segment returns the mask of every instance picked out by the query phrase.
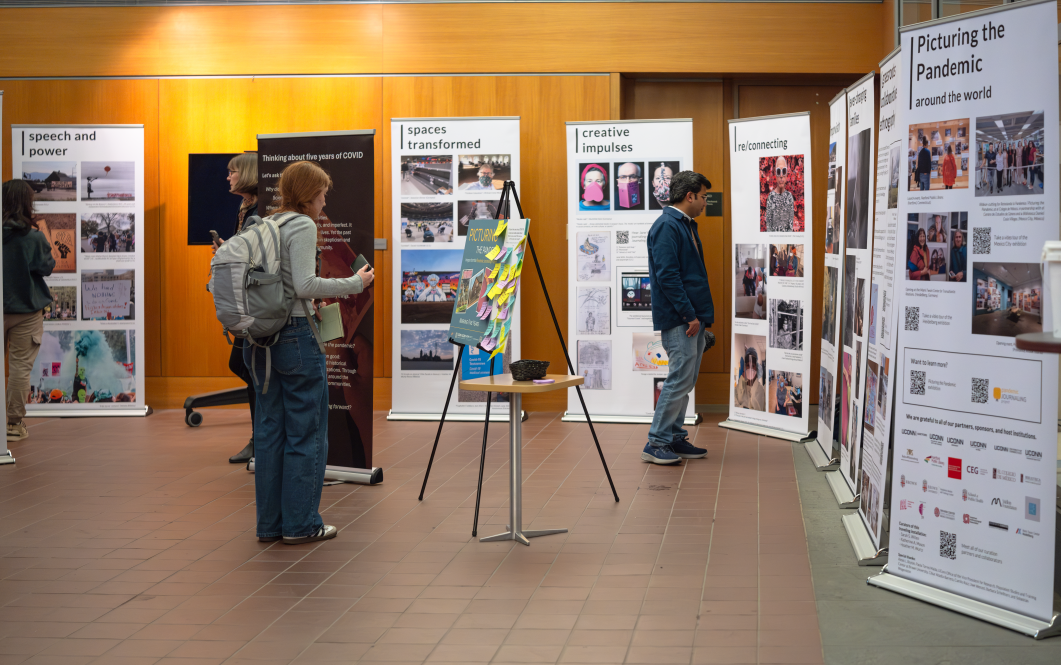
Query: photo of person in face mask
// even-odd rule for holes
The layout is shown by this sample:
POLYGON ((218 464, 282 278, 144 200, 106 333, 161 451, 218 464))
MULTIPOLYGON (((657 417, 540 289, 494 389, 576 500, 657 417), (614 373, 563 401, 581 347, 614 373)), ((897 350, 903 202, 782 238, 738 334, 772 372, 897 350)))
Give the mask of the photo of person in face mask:
POLYGON ((645 195, 648 200, 648 210, 661 210, 670 204, 670 189, 672 176, 681 170, 679 161, 649 161, 645 179, 650 179, 647 185, 652 190, 645 195))
POLYGON ((638 163, 628 162, 614 165, 614 179, 616 210, 644 210, 644 195, 642 179, 643 165, 638 163))
POLYGON ((505 154, 478 154, 474 155, 457 155, 458 191, 464 192, 477 191, 501 191, 504 181, 511 179, 511 155, 505 154))
POLYGON ((608 167, 592 163, 590 164, 580 164, 581 175, 579 183, 579 190, 580 194, 579 211, 606 211, 611 209, 608 193, 608 167))

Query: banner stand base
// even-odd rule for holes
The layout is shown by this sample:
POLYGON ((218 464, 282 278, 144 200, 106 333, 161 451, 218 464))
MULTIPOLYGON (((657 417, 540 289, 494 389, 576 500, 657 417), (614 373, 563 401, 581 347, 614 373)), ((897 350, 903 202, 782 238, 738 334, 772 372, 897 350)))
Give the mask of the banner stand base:
POLYGON ((745 423, 728 419, 719 423, 719 426, 724 428, 742 431, 767 437, 790 441, 799 442, 813 441, 817 437, 815 432, 803 434, 796 432, 788 432, 768 427, 745 423))
MULTIPOLYGON (((411 421, 438 422, 442 418, 442 413, 395 413, 392 409, 387 416, 387 421, 411 421)), ((484 422, 484 416, 479 414, 460 414, 446 413, 446 420, 453 422, 484 422)), ((495 413, 490 416, 490 422, 509 422, 509 415, 506 413, 495 413)), ((521 411, 521 422, 527 421, 527 411, 521 411)))
POLYGON ((853 494, 843 478, 841 471, 838 470, 826 473, 827 483, 832 491, 840 508, 857 508, 860 500, 860 496, 853 494))
POLYGON ((832 471, 838 469, 841 461, 837 458, 828 458, 815 438, 815 440, 806 441, 804 448, 815 467, 818 471, 832 471))
POLYGON ((0 454, 0 465, 14 464, 16 460, 14 458, 9 450, 4 450, 4 452, 0 454))
POLYGON ((1056 609, 1049 623, 913 581, 889 573, 886 565, 881 572, 867 579, 867 584, 897 593, 1027 635, 1037 640, 1061 635, 1061 614, 1056 609))
MULTIPOLYGON (((369 485, 375 485, 380 484, 383 480, 383 469, 380 467, 373 467, 370 469, 362 469, 358 468, 334 466, 329 465, 325 467, 324 481, 337 481, 356 484, 369 485)), ((247 470, 252 473, 255 469, 253 457, 247 464, 247 470)))
POLYGON ((56 418, 79 417, 145 417, 153 414, 153 409, 149 406, 145 406, 117 409, 64 409, 60 410, 44 409, 35 410, 27 409, 26 417, 33 418, 56 418))
POLYGON ((856 555, 858 566, 878 566, 885 565, 888 560, 888 548, 883 548, 878 550, 873 544, 868 532, 860 516, 856 512, 842 516, 841 520, 856 555))
MULTIPOLYGON (((592 420, 596 423, 625 424, 652 424, 653 416, 633 416, 611 415, 603 415, 591 414, 592 420)), ((575 412, 565 411, 561 418, 562 422, 584 423, 587 422, 586 415, 582 412, 575 412)), ((702 417, 699 413, 691 416, 687 416, 684 421, 684 425, 693 426, 700 424, 702 417)))

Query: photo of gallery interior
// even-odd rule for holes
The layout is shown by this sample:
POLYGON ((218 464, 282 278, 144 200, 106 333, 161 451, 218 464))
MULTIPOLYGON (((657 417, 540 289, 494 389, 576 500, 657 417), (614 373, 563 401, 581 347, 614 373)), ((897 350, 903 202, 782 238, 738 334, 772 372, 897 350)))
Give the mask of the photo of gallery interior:
MULTIPOLYGON (((1061 618, 1026 611, 1025 604, 1060 602, 1051 385, 1037 423, 1007 419, 1019 402, 970 402, 968 380, 955 389, 969 411, 945 416, 955 422, 985 418, 1038 439, 974 435, 1020 454, 949 443, 930 449, 928 423, 899 424, 913 381, 903 348, 908 292, 925 293, 919 320, 940 345, 973 342, 1014 356, 1015 335, 1052 330, 1041 238, 1013 215, 1059 220, 1058 101, 1040 100, 1058 84, 1054 4, 1020 0, 0 0, 0 152, 4 233, 6 446, 0 446, 0 665, 590 665, 1059 665, 1061 618), (912 111, 910 70, 882 67, 891 53, 908 66, 911 34, 964 17, 1005 26, 1005 38, 917 54, 955 63, 983 57, 984 72, 919 83, 921 95, 995 87, 991 98, 912 111), (1009 598, 974 615, 866 583, 911 562, 898 554, 901 539, 917 537, 924 550, 916 568, 970 580, 1009 598), (666 216, 689 286, 711 309, 672 303, 649 248, 651 227, 666 216), (876 272, 883 222, 895 223, 892 286, 876 272), (863 509, 885 540, 859 550, 847 529, 863 509), (1026 39, 1023 12, 1039 8, 1044 39, 1026 39), (846 96, 859 85, 868 92, 855 130, 846 96), (924 442, 904 463, 901 427, 913 427, 924 442), (865 476, 866 493, 843 502, 836 485, 865 476), (992 235, 1035 237, 1023 248, 992 246, 992 235), (928 323, 951 302, 962 311, 947 328, 928 323), (824 466, 808 453, 819 432, 830 453, 824 466), (895 422, 892 441, 865 445, 895 422), (990 205, 1013 208, 984 224, 990 205), (1008 81, 1027 94, 999 93, 1008 81)), ((1020 352, 1019 362, 1046 366, 1047 353, 1020 352)))
POLYGON ((1042 332, 1042 293, 1043 285, 1041 265, 1034 264, 974 263, 972 273, 975 284, 972 325, 972 334, 1014 337, 1023 333, 1042 332))

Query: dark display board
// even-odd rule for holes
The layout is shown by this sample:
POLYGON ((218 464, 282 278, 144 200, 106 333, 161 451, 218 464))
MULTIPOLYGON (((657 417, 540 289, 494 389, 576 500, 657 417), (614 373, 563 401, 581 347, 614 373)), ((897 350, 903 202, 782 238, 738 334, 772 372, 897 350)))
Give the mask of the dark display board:
POLYGON ((228 164, 238 153, 189 154, 188 179, 188 245, 210 245, 212 241, 209 231, 215 229, 221 238, 227 239, 234 233, 238 212, 243 199, 230 191, 230 186, 227 180, 228 172, 228 164))
MULTIPOLYGON (((314 161, 332 177, 333 187, 327 194, 327 203, 317 223, 321 261, 320 276, 324 278, 344 278, 353 275, 351 267, 362 253, 372 264, 374 239, 374 130, 258 136, 259 199, 261 215, 273 214, 279 203, 278 178, 287 164, 303 160, 314 161)), ((325 300, 323 304, 339 301, 345 336, 326 343, 330 409, 328 425, 329 445, 327 465, 360 468, 372 468, 373 340, 373 287, 360 294, 325 300)))

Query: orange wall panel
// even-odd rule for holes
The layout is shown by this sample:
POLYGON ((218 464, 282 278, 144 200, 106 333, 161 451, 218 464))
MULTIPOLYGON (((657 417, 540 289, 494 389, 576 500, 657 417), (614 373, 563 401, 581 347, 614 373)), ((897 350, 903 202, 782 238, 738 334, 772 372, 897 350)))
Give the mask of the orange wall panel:
POLYGON ((355 4, 153 7, 96 7, 0 10, 0 39, 6 44, 40 44, 47 48, 7 48, 0 56, 0 76, 254 75, 503 72, 673 72, 815 73, 867 71, 883 56, 880 31, 886 6, 879 3, 516 3, 501 2, 476 4, 355 4), (496 47, 482 48, 470 34, 476 24, 499 28, 505 39, 496 47), (688 30, 693 30, 680 49, 660 47, 660 31, 688 30))
MULTIPOLYGON (((187 246, 188 153, 237 152, 256 149, 256 134, 355 129, 376 129, 375 168, 378 174, 382 165, 380 105, 381 80, 377 78, 350 78, 244 79, 179 79, 159 81, 159 177, 163 201, 161 251, 164 279, 162 283, 162 369, 165 376, 224 376, 230 373, 227 367, 230 350, 215 316, 212 301, 204 286, 209 277, 210 246, 187 246)), ((375 335, 382 335, 388 302, 378 298, 375 311, 375 335)), ((375 189, 376 235, 381 238, 381 184, 377 178, 375 189)), ((378 270, 376 289, 387 289, 388 279, 378 270)), ((241 199, 232 195, 233 227, 241 199)), ((382 366, 382 350, 376 345, 375 367, 382 366)), ((375 265, 379 265, 383 253, 377 252, 375 265)), ((232 231, 219 229, 224 238, 232 231)))
POLYGON ((158 255, 160 209, 158 158, 158 80, 59 81, 0 81, 0 89, 4 89, 3 128, 3 179, 11 179, 11 124, 144 124, 145 144, 145 218, 144 222, 145 238, 136 240, 145 248, 145 339, 140 342, 144 344, 146 368, 137 368, 147 376, 158 376, 163 372, 160 363, 160 338, 161 304, 159 296, 161 277, 158 255))

